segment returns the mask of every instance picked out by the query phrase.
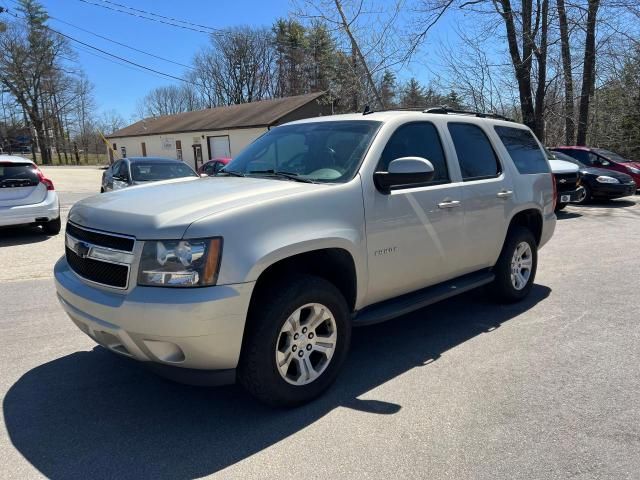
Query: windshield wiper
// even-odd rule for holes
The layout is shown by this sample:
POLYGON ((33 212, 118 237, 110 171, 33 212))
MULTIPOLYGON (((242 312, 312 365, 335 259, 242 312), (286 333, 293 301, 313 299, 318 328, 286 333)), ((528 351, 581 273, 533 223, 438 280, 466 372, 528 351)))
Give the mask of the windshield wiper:
POLYGON ((248 172, 251 174, 269 174, 280 177, 289 179, 295 181, 305 183, 315 183, 311 180, 303 177, 300 177, 298 173, 282 171, 277 171, 273 169, 269 169, 267 170, 258 170, 248 172))

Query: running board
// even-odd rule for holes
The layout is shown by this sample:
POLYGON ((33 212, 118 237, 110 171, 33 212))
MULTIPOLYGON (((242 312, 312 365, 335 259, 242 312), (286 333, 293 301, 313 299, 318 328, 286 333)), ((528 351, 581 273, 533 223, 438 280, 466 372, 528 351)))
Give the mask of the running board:
POLYGON ((478 272, 471 273, 446 282, 429 287, 366 307, 353 315, 353 326, 369 325, 383 322, 433 304, 448 298, 492 282, 496 276, 491 272, 483 270, 478 272))

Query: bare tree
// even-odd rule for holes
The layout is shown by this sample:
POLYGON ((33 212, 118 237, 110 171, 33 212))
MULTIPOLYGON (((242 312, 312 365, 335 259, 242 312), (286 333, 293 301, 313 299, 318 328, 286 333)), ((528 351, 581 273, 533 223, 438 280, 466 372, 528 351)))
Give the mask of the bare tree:
POLYGON ((141 118, 162 116, 201 109, 204 106, 200 96, 193 85, 171 85, 152 89, 139 103, 138 108, 141 118))
POLYGON ((573 144, 575 137, 574 100, 573 75, 571 51, 569 33, 569 29, 565 4, 565 0, 557 0, 558 19, 560 36, 561 48, 562 65, 564 84, 564 112, 565 134, 565 143, 569 145, 573 144))
POLYGON ((587 15, 583 70, 578 119, 578 125, 576 143, 580 145, 586 145, 588 127, 590 98, 593 93, 595 86, 596 46, 596 39, 595 35, 596 27, 596 22, 600 1, 598 0, 588 0, 588 11, 587 15))

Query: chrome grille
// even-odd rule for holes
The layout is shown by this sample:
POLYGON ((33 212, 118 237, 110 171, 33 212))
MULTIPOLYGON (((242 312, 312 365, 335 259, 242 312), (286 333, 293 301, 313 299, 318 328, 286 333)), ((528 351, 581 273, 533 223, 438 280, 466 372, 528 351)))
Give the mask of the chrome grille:
POLYGON ((71 269, 79 276, 91 282, 119 289, 127 289, 130 275, 130 267, 134 260, 133 250, 135 245, 135 238, 93 230, 67 223, 65 242, 66 246, 65 250, 67 261, 71 269))

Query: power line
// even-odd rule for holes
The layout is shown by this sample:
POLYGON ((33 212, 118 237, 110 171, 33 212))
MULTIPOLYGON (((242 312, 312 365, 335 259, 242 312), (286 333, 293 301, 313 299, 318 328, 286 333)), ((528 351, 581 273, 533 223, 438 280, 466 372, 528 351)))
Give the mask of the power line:
POLYGON ((96 33, 73 24, 65 21, 56 17, 49 15, 49 18, 62 23, 110 42, 149 56, 158 59, 183 67, 188 69, 195 70, 193 67, 176 61, 162 57, 146 51, 138 49, 129 45, 122 43, 102 35, 96 33))
POLYGON ((184 25, 180 25, 156 18, 151 17, 142 15, 134 12, 112 7, 107 5, 98 3, 94 3, 88 0, 79 0, 80 2, 118 12, 130 15, 136 17, 160 23, 180 28, 210 35, 216 34, 220 34, 223 32, 215 32, 211 30, 208 31, 184 25))
POLYGON ((215 28, 190 22, 178 19, 139 9, 107 0, 102 0, 103 3, 105 3, 124 8, 141 13, 161 18, 168 20, 185 24, 214 31, 221 31, 215 28))

